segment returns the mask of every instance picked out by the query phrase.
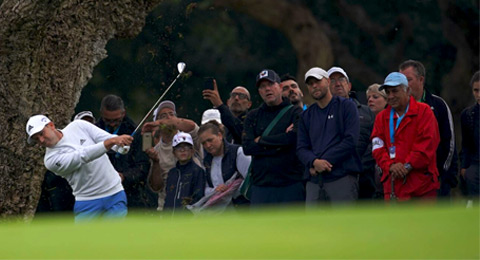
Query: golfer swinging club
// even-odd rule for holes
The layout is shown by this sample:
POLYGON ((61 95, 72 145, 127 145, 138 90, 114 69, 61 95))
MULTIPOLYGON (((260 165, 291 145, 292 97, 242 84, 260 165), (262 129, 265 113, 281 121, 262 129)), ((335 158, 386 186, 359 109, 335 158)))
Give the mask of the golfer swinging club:
POLYGON ((36 143, 46 148, 44 163, 47 169, 66 179, 72 188, 75 198, 74 213, 76 222, 93 219, 100 216, 109 217, 124 217, 127 213, 127 202, 125 193, 118 173, 110 162, 106 153, 110 149, 122 153, 129 152, 122 147, 132 144, 133 137, 126 135, 117 136, 109 133, 84 120, 75 120, 61 130, 56 129, 54 123, 44 115, 34 115, 27 121, 26 128, 29 144, 36 143))

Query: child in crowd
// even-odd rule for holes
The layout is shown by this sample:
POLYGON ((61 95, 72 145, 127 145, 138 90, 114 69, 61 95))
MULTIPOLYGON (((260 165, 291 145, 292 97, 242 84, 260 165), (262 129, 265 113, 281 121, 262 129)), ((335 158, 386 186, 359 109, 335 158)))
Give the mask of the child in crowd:
POLYGON ((166 181, 166 190, 165 209, 170 209, 185 208, 186 206, 194 203, 204 196, 205 182, 205 171, 192 160, 193 153, 193 141, 190 134, 182 132, 178 132, 174 137, 172 143, 174 156, 178 160, 175 167, 170 170, 166 181))

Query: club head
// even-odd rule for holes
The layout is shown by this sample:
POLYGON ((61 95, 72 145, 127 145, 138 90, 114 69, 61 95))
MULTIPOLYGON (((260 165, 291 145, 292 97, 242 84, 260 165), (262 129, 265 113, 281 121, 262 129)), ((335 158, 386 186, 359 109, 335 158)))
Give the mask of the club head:
POLYGON ((179 62, 177 65, 177 68, 180 75, 184 70, 186 66, 187 65, 183 62, 179 62))

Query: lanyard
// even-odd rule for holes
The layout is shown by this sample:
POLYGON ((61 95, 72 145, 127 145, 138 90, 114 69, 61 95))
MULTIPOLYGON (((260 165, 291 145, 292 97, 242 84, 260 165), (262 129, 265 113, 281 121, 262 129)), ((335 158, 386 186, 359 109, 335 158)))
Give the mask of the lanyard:
MULTIPOLYGON (((120 124, 113 132, 112 134, 117 134, 120 128, 120 124)), ((110 131, 110 127, 108 126, 106 126, 105 129, 107 132, 110 132, 109 129, 110 131)))
POLYGON ((393 127, 394 115, 394 110, 392 107, 391 109, 389 125, 390 131, 390 137, 391 143, 393 146, 394 140, 394 138, 395 130, 398 129, 400 123, 404 117, 407 113, 409 108, 409 103, 406 108, 405 113, 401 116, 399 116, 397 120, 396 126, 395 128, 393 127))

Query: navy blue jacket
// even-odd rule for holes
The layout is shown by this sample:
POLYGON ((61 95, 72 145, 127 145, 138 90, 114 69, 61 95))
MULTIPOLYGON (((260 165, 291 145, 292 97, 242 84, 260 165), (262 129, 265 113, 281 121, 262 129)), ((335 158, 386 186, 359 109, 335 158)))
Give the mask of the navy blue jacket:
POLYGON ((362 165, 358 154, 356 148, 359 137, 360 127, 358 112, 355 103, 350 100, 334 95, 329 104, 323 109, 319 107, 317 103, 311 105, 303 112, 299 121, 298 128, 297 153, 299 158, 305 166, 305 170, 304 174, 305 178, 313 182, 318 182, 318 178, 310 176, 309 169, 313 167, 313 161, 318 158, 326 160, 333 165, 331 172, 327 173, 326 172, 320 173, 324 182, 329 182, 334 181, 349 174, 359 174, 362 170, 362 165))
POLYGON ((287 98, 282 98, 282 103, 277 106, 268 106, 264 103, 259 107, 251 111, 247 116, 244 123, 244 131, 242 141, 243 150, 246 155, 252 155, 251 170, 252 185, 261 186, 277 187, 291 185, 301 181, 303 172, 303 165, 298 159, 295 152, 297 135, 297 124, 302 108, 295 106, 291 107, 282 117, 277 123, 268 136, 261 137, 258 143, 254 142, 255 138, 261 136, 270 123, 282 109, 291 104, 287 98), (286 133, 286 129, 292 124, 294 125, 293 130, 286 133))
POLYGON ((205 171, 191 160, 186 165, 180 165, 177 161, 176 167, 171 169, 168 173, 165 189, 166 193, 165 203, 164 207, 170 209, 184 208, 188 205, 194 204, 204 196, 205 182, 205 171))

